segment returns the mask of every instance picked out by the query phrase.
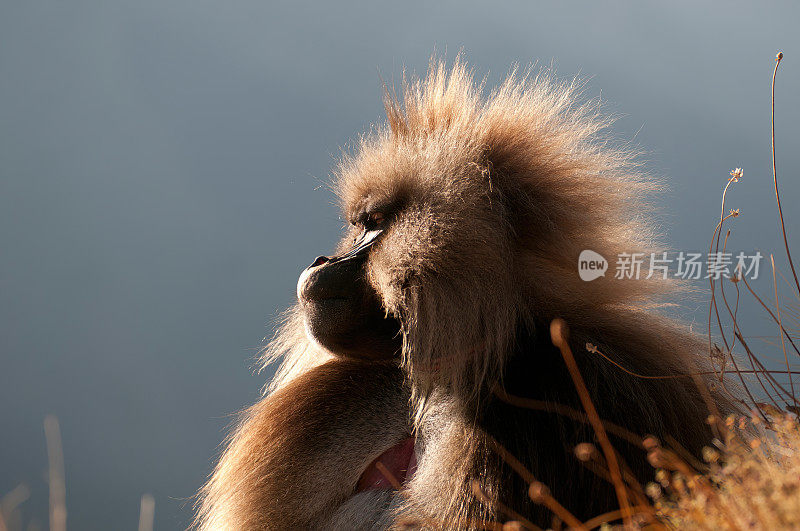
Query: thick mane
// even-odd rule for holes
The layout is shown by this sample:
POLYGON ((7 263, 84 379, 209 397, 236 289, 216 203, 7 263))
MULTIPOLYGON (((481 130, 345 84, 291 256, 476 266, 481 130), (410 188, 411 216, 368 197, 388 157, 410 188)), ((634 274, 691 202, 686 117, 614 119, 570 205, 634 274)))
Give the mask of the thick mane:
MULTIPOLYGON (((479 179, 501 180, 513 214, 526 216, 516 229, 530 252, 525 257, 535 262, 522 265, 520 273, 530 284, 542 279, 559 279, 558 289, 536 300, 537 305, 545 303, 562 312, 586 302, 600 312, 615 311, 614 307, 652 307, 662 295, 679 289, 675 282, 658 280, 618 283, 581 281, 577 274, 577 257, 581 250, 591 249, 611 259, 621 252, 653 253, 657 249, 648 200, 661 188, 651 175, 642 174, 635 150, 616 147, 601 134, 613 121, 601 114, 598 101, 582 102, 581 85, 556 81, 550 74, 511 73, 500 86, 483 99, 483 84, 475 83, 473 73, 458 59, 448 72, 443 63, 432 63, 426 78, 405 83, 401 98, 386 91, 387 125, 378 135, 363 141, 361 161, 397 150, 397 144, 413 148, 430 144, 459 147, 453 158, 475 165, 481 170, 472 176, 479 179), (539 268, 557 268, 553 275, 540 274, 539 268)), ((376 177, 370 173, 356 180, 346 161, 340 182, 344 196, 359 194, 361 181, 376 177)))
POLYGON ((357 154, 342 161, 337 187, 345 209, 377 191, 401 196, 406 189, 447 204, 454 222, 431 226, 417 222, 412 236, 428 247, 414 256, 392 256, 394 263, 377 263, 372 280, 388 311, 403 318, 406 343, 403 365, 419 388, 441 382, 457 388, 476 390, 498 378, 519 324, 564 317, 579 337, 591 337, 614 350, 635 336, 627 348, 652 352, 640 361, 659 370, 685 366, 686 354, 697 346, 684 327, 652 313, 683 288, 678 282, 659 277, 622 280, 606 278, 584 283, 577 274, 579 252, 590 248, 612 263, 620 253, 640 253, 647 258, 658 249, 648 201, 660 186, 636 164, 636 151, 616 146, 601 134, 612 121, 601 114, 598 102, 582 102, 580 84, 557 82, 550 74, 513 73, 485 98, 483 84, 475 82, 473 73, 458 59, 449 71, 442 62, 432 62, 426 78, 404 81, 400 96, 386 90, 387 123, 362 140, 357 154), (382 271, 412 271, 401 285, 382 271), (486 239, 496 241, 496 252, 484 259, 476 249, 487 249, 486 239), (415 262, 421 255, 437 267, 426 271, 415 262), (451 242, 448 231, 459 231, 458 249, 451 242), (445 360, 470 357, 471 363, 447 364, 445 360), (490 210, 473 201, 483 193, 490 210), (429 368, 437 368, 432 381, 429 368))

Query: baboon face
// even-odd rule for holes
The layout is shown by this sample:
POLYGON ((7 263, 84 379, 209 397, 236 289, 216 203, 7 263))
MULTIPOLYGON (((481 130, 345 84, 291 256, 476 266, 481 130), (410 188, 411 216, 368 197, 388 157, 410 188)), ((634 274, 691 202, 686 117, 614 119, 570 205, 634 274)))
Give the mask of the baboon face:
POLYGON ((372 216, 359 221, 362 230, 352 238, 349 247, 332 257, 320 256, 302 273, 298 282, 297 293, 303 311, 307 334, 328 350, 336 354, 349 357, 371 359, 390 358, 400 351, 401 341, 398 321, 385 313, 374 289, 370 286, 367 276, 367 265, 370 251, 383 234, 385 224, 372 216))
POLYGON ((468 294, 495 278, 507 278, 508 233, 500 190, 494 190, 485 170, 465 156, 459 160, 453 160, 453 153, 431 153, 431 148, 440 146, 432 141, 431 145, 404 146, 402 157, 373 156, 368 150, 341 175, 343 215, 349 222, 349 229, 332 257, 320 256, 301 274, 297 288, 308 335, 330 351, 341 356, 375 359, 397 356, 402 348, 402 329, 425 324, 408 319, 409 296, 423 290, 449 292, 454 297, 467 300, 468 294))

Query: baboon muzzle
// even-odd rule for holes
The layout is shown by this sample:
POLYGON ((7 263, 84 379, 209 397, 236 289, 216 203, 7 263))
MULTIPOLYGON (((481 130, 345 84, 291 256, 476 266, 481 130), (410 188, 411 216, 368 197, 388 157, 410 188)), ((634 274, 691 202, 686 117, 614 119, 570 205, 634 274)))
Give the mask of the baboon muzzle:
POLYGON ((297 293, 303 312, 307 333, 320 344, 335 354, 348 357, 372 359, 384 359, 394 356, 400 349, 402 342, 398 320, 386 315, 377 293, 368 281, 366 267, 369 251, 378 240, 383 230, 363 231, 348 251, 335 257, 319 256, 301 275, 298 282, 297 293))
POLYGON ((332 257, 318 256, 310 266, 303 271, 298 281, 297 294, 301 302, 314 301, 320 301, 328 299, 345 299, 352 298, 358 283, 366 281, 364 267, 370 249, 377 241, 383 230, 373 230, 363 232, 350 250, 338 256, 332 257))

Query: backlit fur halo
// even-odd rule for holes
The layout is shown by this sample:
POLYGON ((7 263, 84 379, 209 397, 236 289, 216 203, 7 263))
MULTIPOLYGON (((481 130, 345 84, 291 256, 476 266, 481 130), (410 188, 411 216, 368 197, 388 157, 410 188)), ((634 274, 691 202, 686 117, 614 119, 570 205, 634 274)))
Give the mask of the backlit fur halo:
MULTIPOLYGON (((501 85, 484 98, 484 89, 459 57, 448 71, 443 62, 432 61, 425 79, 404 80, 400 96, 385 90, 386 122, 361 138, 355 154, 345 156, 337 169, 335 187, 346 213, 363 205, 365 198, 376 202, 401 197, 411 202, 390 230, 405 239, 405 245, 391 246, 391 233, 372 253, 369 276, 388 313, 401 318, 404 333, 403 366, 411 380, 414 397, 422 398, 437 384, 474 397, 497 381, 518 324, 531 326, 561 316, 570 325, 573 337, 605 345, 613 356, 615 346, 624 345, 627 353, 648 352, 646 361, 637 360, 637 366, 667 373, 684 372, 700 345, 683 326, 652 311, 684 287, 678 281, 659 277, 622 280, 607 277, 586 283, 578 277, 577 262, 581 250, 592 249, 612 262, 619 253, 643 253, 646 257, 657 248, 647 200, 661 187, 652 177, 641 172, 633 150, 614 145, 601 135, 612 121, 600 112, 598 101, 581 102, 581 84, 556 81, 550 73, 511 73, 501 85)), ((305 370, 330 359, 330 355, 306 337, 299 309, 293 308, 263 355, 264 366, 282 357, 283 361, 268 389, 275 389, 305 370)), ((624 362, 626 352, 616 352, 624 362)))
MULTIPOLYGON (((386 312, 400 320, 403 336, 402 375, 389 364, 359 365, 344 358, 322 365, 334 356, 308 338, 300 309, 294 307, 264 354, 265 363, 284 359, 265 399, 243 416, 199 502, 198 522, 211 529, 218 523, 280 521, 282 506, 303 513, 305 500, 332 505, 306 511, 336 520, 332 503, 343 502, 336 514, 351 511, 357 518, 382 505, 351 494, 350 484, 337 475, 342 469, 360 474, 369 463, 341 463, 370 453, 359 446, 386 448, 367 429, 395 433, 410 428, 416 437, 417 471, 383 517, 434 518, 451 523, 496 516, 496 508, 474 499, 470 480, 479 479, 491 498, 504 489, 502 465, 492 453, 486 419, 475 419, 482 406, 502 410, 491 393, 502 380, 504 365, 522 362, 526 370, 515 378, 551 389, 573 391, 559 359, 553 359, 547 327, 552 319, 562 317, 570 327, 570 343, 600 412, 635 433, 671 433, 691 452, 707 443, 706 410, 700 395, 724 405, 725 399, 696 389, 687 374, 695 371, 695 358, 703 344, 683 326, 655 311, 682 285, 659 277, 621 280, 609 276, 585 283, 578 275, 578 254, 589 248, 612 262, 619 253, 651 253, 656 247, 645 201, 658 188, 651 178, 641 173, 630 150, 613 146, 599 135, 610 122, 599 113, 597 102, 581 103, 580 84, 556 82, 551 75, 513 74, 488 96, 460 59, 449 69, 435 60, 424 79, 404 82, 400 96, 386 92, 387 122, 360 140, 355 153, 340 162, 335 186, 347 220, 370 205, 393 217, 368 257, 368 276, 386 312), (636 378, 585 350, 588 341, 637 374, 666 375, 665 379, 636 378), (391 412, 353 427, 346 424, 359 419, 359 413, 391 412), (377 408, 369 397, 386 399, 386 391, 397 396, 377 408), (412 411, 405 410, 410 386, 412 411), (332 415, 319 401, 338 409, 332 415), (347 443, 347 448, 329 444, 331 440, 347 443), (376 378, 374 371, 387 371, 384 379, 376 378), (313 496, 333 489, 335 496, 313 496), (415 425, 405 426, 410 412, 415 425)), ((511 454, 536 461, 542 449, 544 461, 536 463, 545 485, 584 470, 548 447, 567 419, 518 410, 519 428, 506 438, 511 454)), ((352 228, 339 248, 345 250, 360 229, 352 228)))
MULTIPOLYGON (((675 282, 655 278, 624 281, 605 278, 589 283, 578 278, 577 263, 581 250, 592 249, 612 261, 620 252, 649 254, 654 248, 652 227, 642 213, 647 211, 645 199, 659 188, 652 178, 639 172, 632 150, 615 148, 598 135, 611 121, 599 113, 598 102, 580 103, 580 84, 556 82, 550 74, 510 74, 504 83, 484 99, 482 86, 459 58, 448 72, 443 62, 432 62, 425 79, 404 82, 400 97, 386 91, 387 123, 362 139, 357 154, 342 161, 336 184, 346 213, 366 201, 379 202, 399 197, 410 202, 391 230, 404 233, 405 246, 392 246, 390 238, 373 253, 370 266, 371 280, 389 313, 401 318, 405 337, 403 364, 418 393, 440 383, 469 394, 498 379, 517 325, 562 317, 589 337, 611 333, 613 338, 631 336, 633 349, 644 340, 649 348, 680 350, 690 339, 672 323, 649 313, 663 295, 677 290, 675 282)), ((675 361, 675 353, 664 357, 675 361)))

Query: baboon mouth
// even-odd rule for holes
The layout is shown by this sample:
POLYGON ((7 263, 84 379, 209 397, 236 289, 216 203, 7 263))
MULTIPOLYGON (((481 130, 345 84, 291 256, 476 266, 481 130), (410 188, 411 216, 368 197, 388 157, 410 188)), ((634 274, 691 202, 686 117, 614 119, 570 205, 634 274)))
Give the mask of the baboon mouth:
POLYGON ((415 442, 413 437, 409 437, 385 451, 368 466, 362 474, 357 484, 356 493, 371 490, 398 490, 409 481, 417 469, 417 462, 415 452, 415 442))

